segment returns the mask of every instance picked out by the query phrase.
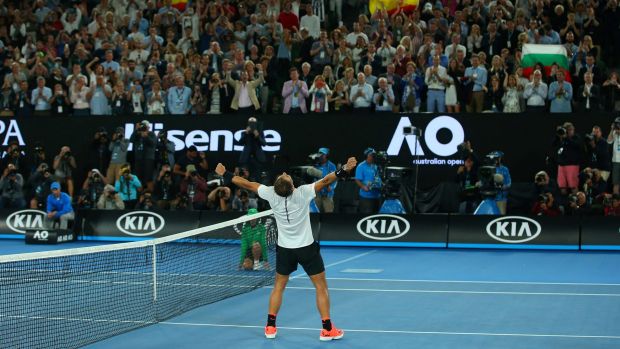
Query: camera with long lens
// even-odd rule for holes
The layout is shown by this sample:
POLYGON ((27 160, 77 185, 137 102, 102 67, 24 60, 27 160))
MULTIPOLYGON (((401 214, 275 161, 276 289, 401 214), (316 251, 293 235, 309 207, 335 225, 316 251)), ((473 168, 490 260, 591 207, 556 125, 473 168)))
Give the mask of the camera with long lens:
POLYGON ((578 196, 575 194, 571 194, 568 196, 568 200, 569 204, 577 204, 578 200, 578 196))
POLYGON ((72 152, 69 151, 65 152, 63 156, 65 159, 69 159, 71 157, 71 153, 72 152))
POLYGON ((556 132, 557 136, 562 137, 564 137, 565 136, 567 132, 565 127, 561 126, 559 126, 556 128, 556 132))
POLYGON ((478 172, 478 176, 480 183, 480 193, 483 198, 490 198, 496 196, 498 192, 502 188, 503 184, 503 177, 496 174, 496 167, 499 161, 499 156, 494 152, 486 155, 483 162, 483 166, 479 167, 478 172))
POLYGON ((377 151, 374 157, 374 161, 378 168, 377 175, 374 181, 368 186, 372 190, 381 190, 382 196, 386 199, 397 199, 401 197, 401 189, 404 182, 410 175, 412 171, 410 168, 402 167, 395 167, 389 166, 391 162, 389 157, 386 151, 377 151))
POLYGON ((537 174, 535 178, 535 183, 538 185, 544 185, 546 181, 546 178, 544 174, 537 174))
POLYGON ((541 204, 547 204, 549 202, 549 198, 546 194, 542 194, 538 196, 538 200, 537 201, 541 204))

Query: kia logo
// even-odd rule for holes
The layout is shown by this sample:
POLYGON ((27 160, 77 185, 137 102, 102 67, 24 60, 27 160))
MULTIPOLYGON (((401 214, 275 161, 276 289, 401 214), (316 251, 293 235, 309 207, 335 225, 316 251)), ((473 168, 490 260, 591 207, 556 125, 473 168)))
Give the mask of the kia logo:
POLYGON ((42 211, 33 209, 27 209, 25 210, 17 211, 8 216, 5 222, 6 222, 8 228, 15 232, 22 234, 25 234, 26 230, 39 230, 44 229, 44 222, 46 215, 46 213, 42 211))
POLYGON ((119 217, 116 222, 117 228, 122 232, 128 235, 137 236, 147 236, 155 234, 163 229, 165 225, 165 221, 162 216, 153 212, 145 211, 133 211, 125 214, 119 217))
POLYGON ((357 225, 357 229, 360 234, 368 238, 376 240, 389 240, 396 239, 405 235, 410 230, 410 223, 402 217, 394 215, 383 214, 379 214, 366 217, 359 221, 357 225))
POLYGON ((499 241, 507 243, 523 243, 534 239, 538 237, 542 230, 540 224, 531 218, 516 216, 507 216, 505 217, 498 218, 488 223, 486 228, 487 234, 492 238, 499 241))

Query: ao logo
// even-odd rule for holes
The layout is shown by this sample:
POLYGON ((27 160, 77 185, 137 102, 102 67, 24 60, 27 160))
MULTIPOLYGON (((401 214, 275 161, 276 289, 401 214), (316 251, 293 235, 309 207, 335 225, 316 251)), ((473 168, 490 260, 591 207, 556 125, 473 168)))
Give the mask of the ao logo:
POLYGON ((540 224, 534 220, 526 217, 514 216, 508 216, 495 219, 489 223, 486 228, 487 234, 492 238, 501 242, 510 243, 523 243, 535 239, 541 234, 542 230, 540 224))
POLYGON ((155 234, 163 229, 165 225, 165 221, 162 216, 153 212, 145 211, 133 211, 125 214, 118 218, 116 224, 118 229, 125 234, 135 236, 147 236, 155 234))
POLYGON ((396 239, 405 235, 410 230, 410 224, 406 219, 395 215, 379 214, 366 217, 359 221, 357 225, 357 229, 360 234, 368 238, 376 240, 389 240, 396 239))
MULTIPOLYGON (((465 137, 462 125, 455 119, 449 116, 440 116, 433 119, 426 127, 424 134, 424 141, 429 150, 436 155, 445 157, 450 156, 456 153, 458 145, 464 141, 465 137), (440 143, 437 137, 438 132, 443 129, 450 130, 452 137, 450 142, 446 144, 440 143)), ((404 135, 403 128, 412 126, 411 120, 407 117, 401 117, 387 150, 387 154, 391 156, 396 156, 399 154, 403 144, 406 141, 410 151, 411 155, 424 156, 425 154, 421 147, 417 136, 413 135, 404 135)))
POLYGON ((48 239, 49 235, 48 231, 44 231, 46 230, 42 231, 36 231, 33 236, 34 239, 41 240, 43 241, 48 239))
POLYGON ((7 217, 6 222, 8 228, 17 233, 24 234, 26 230, 38 230, 44 228, 44 220, 46 216, 46 213, 42 211, 30 209, 18 211, 13 213, 7 217))

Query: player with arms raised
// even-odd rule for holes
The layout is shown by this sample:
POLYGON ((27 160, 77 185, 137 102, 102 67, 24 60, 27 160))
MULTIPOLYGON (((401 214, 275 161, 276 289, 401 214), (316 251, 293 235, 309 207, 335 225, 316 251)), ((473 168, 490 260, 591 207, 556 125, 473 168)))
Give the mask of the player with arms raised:
POLYGON ((277 333, 276 322, 276 316, 281 306, 283 293, 291 273, 297 270, 297 264, 301 265, 310 278, 315 287, 317 307, 322 319, 322 329, 319 340, 326 341, 343 338, 344 332, 331 324, 330 311, 330 304, 324 264, 319 249, 318 242, 314 241, 310 223, 309 208, 310 203, 315 197, 318 192, 340 178, 346 178, 357 165, 356 159, 351 156, 343 168, 327 175, 317 182, 295 188, 292 179, 288 174, 284 173, 277 177, 273 186, 268 187, 255 182, 251 182, 242 177, 232 175, 221 163, 216 166, 215 173, 224 177, 225 184, 232 183, 239 187, 255 192, 263 199, 268 201, 273 211, 278 229, 278 235, 276 259, 276 274, 275 283, 270 298, 267 324, 264 335, 268 338, 275 338, 277 333))

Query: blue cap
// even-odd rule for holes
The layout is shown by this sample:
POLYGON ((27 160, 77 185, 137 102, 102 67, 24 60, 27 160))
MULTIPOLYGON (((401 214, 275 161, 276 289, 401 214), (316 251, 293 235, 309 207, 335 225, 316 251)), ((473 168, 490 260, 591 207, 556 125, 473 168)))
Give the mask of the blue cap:
POLYGON ((324 147, 320 148, 319 147, 318 153, 321 153, 325 155, 329 155, 329 149, 324 147))
POLYGON ((489 154, 490 155, 493 157, 498 158, 502 158, 504 157, 504 153, 501 151, 494 151, 489 154))
POLYGON ((364 150, 364 155, 367 156, 370 154, 376 154, 376 152, 374 148, 370 147, 368 147, 368 148, 364 150))
POLYGON ((54 182, 50 185, 50 189, 53 190, 58 189, 58 191, 61 187, 59 182, 54 182))

